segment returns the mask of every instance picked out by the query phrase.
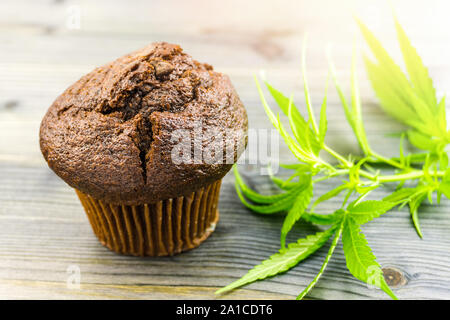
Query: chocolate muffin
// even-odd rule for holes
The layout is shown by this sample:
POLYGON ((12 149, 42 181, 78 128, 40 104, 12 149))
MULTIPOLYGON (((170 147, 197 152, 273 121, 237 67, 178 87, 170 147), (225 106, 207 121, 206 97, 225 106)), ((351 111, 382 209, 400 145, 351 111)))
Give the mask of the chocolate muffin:
POLYGON ((92 71, 73 84, 55 100, 42 120, 40 131, 40 147, 49 167, 68 184, 75 189, 96 235, 103 245, 119 253, 143 256, 157 256, 170 255, 196 247, 212 232, 218 220, 218 200, 221 180, 238 158, 245 147, 248 122, 246 112, 228 77, 213 70, 212 66, 195 61, 178 46, 162 42, 151 44, 92 71))

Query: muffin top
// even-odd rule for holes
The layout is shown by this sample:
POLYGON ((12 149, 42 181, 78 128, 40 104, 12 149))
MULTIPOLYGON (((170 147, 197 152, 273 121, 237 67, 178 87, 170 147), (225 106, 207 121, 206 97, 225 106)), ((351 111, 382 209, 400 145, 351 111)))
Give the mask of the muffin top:
POLYGON ((223 177, 236 161, 246 144, 247 116, 244 107, 227 76, 214 71, 210 65, 196 62, 177 45, 165 43, 154 43, 96 69, 81 78, 62 93, 50 107, 42 121, 40 131, 40 148, 51 169, 71 186, 97 199, 116 204, 137 205, 187 195, 196 190, 223 177))

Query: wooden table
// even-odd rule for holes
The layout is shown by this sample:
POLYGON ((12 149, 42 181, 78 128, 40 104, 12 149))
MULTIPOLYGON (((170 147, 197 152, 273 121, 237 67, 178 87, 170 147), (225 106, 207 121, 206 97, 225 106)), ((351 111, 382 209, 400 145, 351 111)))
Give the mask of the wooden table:
MULTIPOLYGON (((234 191, 232 174, 225 177, 220 200, 221 220, 214 234, 196 250, 169 258, 137 258, 117 255, 102 247, 94 236, 74 192, 49 169, 41 156, 38 145, 38 127, 43 114, 59 93, 91 69, 153 41, 162 40, 177 43, 198 60, 210 63, 218 70, 229 74, 247 108, 251 128, 270 128, 251 77, 263 68, 268 79, 287 93, 295 92, 296 104, 304 106, 299 69, 301 40, 305 31, 309 33, 308 70, 313 102, 317 111, 322 97, 327 71, 325 48, 330 41, 334 44, 334 55, 341 81, 348 85, 351 47, 356 30, 351 14, 354 9, 399 57, 389 8, 379 1, 347 1, 339 8, 334 1, 240 1, 44 1, 4 0, 0 2, 0 298, 77 299, 144 299, 293 298, 305 287, 318 271, 326 253, 326 247, 284 275, 250 285, 225 296, 215 297, 214 291, 236 279, 278 249, 282 216, 261 216, 252 213, 242 206, 234 191), (72 271, 80 269, 81 288, 66 285, 72 271), (78 30, 77 12, 82 13, 78 30)), ((415 234, 407 210, 396 210, 362 227, 380 263, 391 276, 389 280, 399 298, 450 298, 450 201, 445 200, 440 206, 424 204, 420 215, 424 237, 423 241, 415 234)), ((399 18, 429 67, 440 97, 450 90, 450 26, 446 1, 395 1, 399 18)), ((351 276, 346 268, 342 249, 339 245, 328 269, 308 298, 323 299, 387 298, 381 291, 371 289, 351 276)), ((361 66, 360 74, 364 116, 369 139, 378 151, 390 156, 396 153, 398 141, 385 135, 403 129, 380 110, 361 66)), ((333 88, 329 98, 329 135, 326 142, 342 152, 359 152, 333 88)), ((241 166, 242 173, 262 192, 274 191, 267 176, 259 175, 258 166, 241 166)), ((313 226, 299 222, 288 239, 292 241, 316 230, 313 226)), ((290 160, 287 150, 280 140, 280 158, 290 160)), ((321 210, 328 211, 339 204, 332 201, 321 210)), ((382 197, 388 191, 375 192, 374 198, 382 197)), ((319 186, 321 191, 331 188, 331 183, 319 186)), ((358 35, 357 44, 363 44, 358 35)))

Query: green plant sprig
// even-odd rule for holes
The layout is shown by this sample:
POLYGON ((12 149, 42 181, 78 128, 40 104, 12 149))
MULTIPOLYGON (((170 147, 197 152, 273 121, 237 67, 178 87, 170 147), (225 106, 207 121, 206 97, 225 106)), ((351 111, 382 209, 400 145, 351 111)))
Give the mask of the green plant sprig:
POLYGON ((265 81, 268 91, 288 119, 291 133, 289 133, 280 120, 280 114, 275 115, 266 100, 259 81, 255 78, 256 85, 264 108, 271 123, 276 128, 299 163, 281 166, 294 172, 286 181, 271 174, 271 180, 283 191, 275 195, 261 195, 247 186, 234 166, 236 190, 243 204, 254 212, 265 214, 287 213, 281 231, 279 251, 252 269, 241 278, 216 292, 223 293, 250 283, 285 272, 307 258, 333 238, 332 242, 321 269, 309 285, 299 294, 298 299, 303 299, 320 279, 341 238, 348 270, 357 279, 380 288, 392 298, 397 299, 384 279, 383 272, 359 227, 398 206, 402 207, 408 205, 414 225, 419 236, 423 237, 418 218, 418 209, 427 198, 431 204, 435 192, 439 204, 442 193, 450 199, 450 170, 445 149, 450 140, 445 111, 445 97, 438 102, 432 82, 425 66, 400 25, 395 18, 398 39, 406 67, 407 76, 398 66, 367 27, 357 19, 358 25, 376 61, 365 58, 368 76, 385 112, 409 127, 400 137, 399 155, 394 158, 385 157, 369 145, 363 122, 356 68, 356 51, 353 47, 351 81, 351 100, 347 100, 338 80, 330 52, 328 51, 329 68, 347 120, 353 131, 363 153, 363 157, 343 156, 325 143, 327 128, 327 88, 321 106, 319 122, 315 119, 309 92, 306 74, 306 38, 303 45, 302 58, 302 70, 304 86, 305 103, 308 114, 308 121, 303 117, 292 100, 265 81), (302 219, 315 225, 329 225, 328 229, 286 245, 286 236, 295 224, 302 219), (313 211, 321 203, 342 194, 346 194, 340 207, 330 214, 318 214, 313 211), (397 183, 397 190, 382 200, 365 200, 369 193, 387 183, 397 183), (313 200, 314 185, 335 178, 343 179, 341 184, 313 200), (417 154, 405 154, 404 145, 405 136, 413 146, 425 151, 417 154), (386 165, 394 169, 396 173, 385 175, 372 167, 373 163, 386 165), (325 161, 320 154, 321 150, 336 159, 336 165, 325 161), (406 182, 416 186, 404 188, 406 182))

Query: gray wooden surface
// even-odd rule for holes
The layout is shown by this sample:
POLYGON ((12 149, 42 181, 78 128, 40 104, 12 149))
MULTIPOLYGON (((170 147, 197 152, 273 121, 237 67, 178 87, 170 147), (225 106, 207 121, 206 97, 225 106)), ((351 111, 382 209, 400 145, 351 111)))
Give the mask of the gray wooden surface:
MULTIPOLYGON (((270 128, 259 101, 252 77, 263 68, 268 79, 288 93, 294 92, 297 105, 303 105, 299 66, 302 35, 307 31, 309 35, 308 67, 313 104, 320 105, 327 72, 324 47, 331 41, 339 75, 344 83, 348 84, 351 47, 356 30, 350 14, 355 11, 378 33, 399 58, 389 9, 384 1, 344 1, 339 5, 332 1, 45 1, 1 0, 0 5, 0 298, 77 299, 141 298, 214 299, 214 291, 236 279, 278 249, 282 216, 259 216, 248 211, 240 203, 233 189, 233 176, 225 177, 220 200, 221 221, 213 235, 196 250, 170 258, 136 258, 116 255, 100 245, 92 232, 74 192, 47 168, 38 148, 38 127, 43 114, 58 94, 92 68, 153 41, 161 40, 178 43, 196 59, 210 63, 218 70, 229 74, 247 108, 251 128, 270 128), (66 286, 72 268, 80 268, 81 288, 66 286), (80 29, 73 29, 71 14, 81 11, 80 29)), ((395 210, 362 228, 379 261, 391 277, 389 281, 400 298, 450 298, 450 201, 438 206, 425 205, 420 216, 425 237, 420 240, 412 227, 407 210, 395 210)), ((429 67, 440 96, 450 91, 450 35, 446 1, 394 1, 401 21, 429 67)), ((220 298, 294 298, 318 272, 326 251, 324 247, 309 259, 284 275, 250 285, 220 298)), ((371 289, 352 277, 346 269, 342 248, 338 247, 328 269, 308 298, 321 299, 387 298, 381 291, 371 289)), ((361 67, 360 73, 363 108, 369 139, 377 150, 388 155, 396 154, 397 140, 386 137, 386 133, 401 130, 399 126, 380 111, 361 67)), ((358 151, 334 91, 330 90, 328 143, 343 153, 358 151)), ((241 166, 242 173, 262 192, 274 191, 267 177, 259 175, 258 166, 241 166)), ((315 231, 316 227, 300 223, 290 235, 290 241, 315 231)), ((286 149, 280 142, 280 158, 289 157, 286 149)), ((317 194, 333 186, 331 182, 319 186, 317 194)), ((321 210, 328 211, 339 204, 333 201, 321 210)), ((378 191, 373 197, 382 197, 388 191, 378 191)))

